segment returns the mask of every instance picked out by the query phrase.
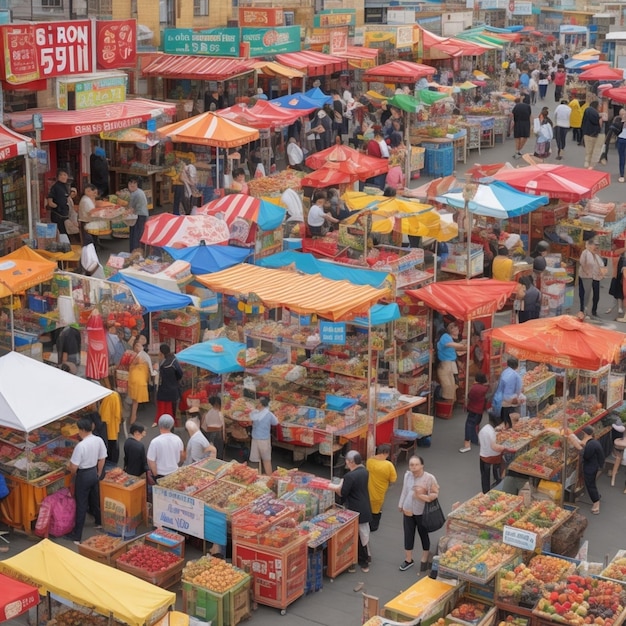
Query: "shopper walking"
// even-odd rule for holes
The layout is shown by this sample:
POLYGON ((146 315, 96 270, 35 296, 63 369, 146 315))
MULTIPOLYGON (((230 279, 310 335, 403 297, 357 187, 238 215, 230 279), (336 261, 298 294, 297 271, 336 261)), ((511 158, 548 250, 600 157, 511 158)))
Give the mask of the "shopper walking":
POLYGON ((617 137, 617 146, 619 165, 619 182, 623 184, 625 180, 624 176, 624 172, 626 163, 626 123, 617 137))
POLYGON ((463 447, 458 451, 462 453, 471 451, 471 443, 478 445, 478 429, 487 404, 489 388, 486 375, 482 372, 478 372, 475 377, 475 382, 470 388, 468 393, 467 410, 468 411, 465 424, 465 438, 463 447))
POLYGON ((271 427, 279 424, 278 420, 274 414, 269 409, 269 400, 265 397, 261 397, 258 401, 258 408, 250 413, 250 417, 252 424, 252 438, 250 456, 250 461, 254 463, 259 463, 259 471, 261 474, 261 469, 268 475, 272 474, 271 451, 271 427))
POLYGON ((567 134, 570 128, 570 122, 572 110, 568 105, 567 100, 564 98, 556 108, 554 114, 554 133, 557 149, 557 153, 556 160, 562 160, 562 154, 565 150, 567 134))
MULTIPOLYGON (((609 290, 609 294, 613 296, 618 306, 618 315, 623 316, 624 312, 623 306, 624 302, 624 289, 626 262, 626 251, 620 255, 617 265, 615 275, 612 279, 609 290)), ((614 310, 615 304, 614 304, 605 313, 609 314, 614 310)), ((626 321, 626 319, 619 319, 616 321, 626 321)))
POLYGON ((152 368, 152 363, 148 354, 144 351, 144 347, 140 337, 133 343, 133 349, 135 356, 129 366, 128 389, 128 395, 132 403, 131 407, 130 426, 135 422, 137 417, 138 405, 149 401, 149 394, 148 387, 151 378, 155 373, 152 368))
POLYGON ((80 441, 76 446, 72 454, 69 465, 76 505, 76 518, 73 531, 66 537, 78 545, 81 541, 87 511, 91 513, 95 520, 95 528, 101 528, 101 516, 99 486, 99 478, 102 474, 107 454, 106 446, 102 438, 95 436, 92 432, 92 421, 86 417, 82 417, 77 421, 78 434, 80 441))
POLYGON ((497 406, 501 407, 500 414, 500 418, 505 427, 512 428, 511 414, 517 410, 521 400, 522 384, 522 380, 517 370, 519 366, 519 362, 517 358, 510 356, 507 360, 507 366, 502 372, 494 396, 494 403, 495 413, 497 416, 497 406))
POLYGON ((601 495, 598 490, 596 480, 598 472, 604 468, 605 458, 602 446, 594 437, 594 430, 592 426, 585 426, 582 430, 582 439, 579 440, 575 435, 570 434, 569 440, 578 450, 582 452, 582 468, 585 487, 592 502, 591 513, 597 515, 600 511, 600 505, 601 495))
POLYGON ((429 534, 422 524, 422 519, 425 503, 434 501, 439 496, 439 485, 434 475, 425 471, 423 458, 419 456, 414 456, 409 459, 409 468, 404 477, 402 490, 399 502, 399 509, 403 516, 404 546, 405 558, 399 569, 405 571, 414 565, 413 554, 416 530, 419 535, 422 547, 422 553, 420 563, 420 571, 424 572, 429 568, 430 552, 430 539, 429 534))
POLYGON ((498 484, 501 479, 501 475, 502 453, 507 449, 496 442, 496 429, 499 419, 494 413, 489 413, 489 421, 480 430, 478 436, 480 448, 479 456, 480 458, 480 464, 481 488, 483 493, 487 493, 491 488, 492 484, 498 484), (493 483, 490 480, 493 473, 493 483))
MULTIPOLYGON (((343 505, 350 510, 359 513, 358 540, 358 563, 364 573, 369 572, 369 545, 370 525, 372 518, 370 499, 368 490, 369 474, 362 462, 361 454, 354 450, 349 450, 345 458, 346 466, 348 470, 340 484, 330 486, 340 496, 343 505)), ((352 573, 356 570, 353 567, 348 570, 352 573)))
POLYGON ((171 431, 174 426, 174 418, 170 415, 165 414, 160 417, 158 423, 160 434, 151 441, 148 448, 147 457, 148 466, 152 475, 155 480, 173 473, 185 461, 185 449, 182 439, 171 431))
POLYGON ((387 491, 390 485, 396 482, 397 478, 397 473, 394 465, 389 459, 391 451, 391 445, 386 443, 377 446, 375 455, 367 460, 366 464, 366 468, 369 474, 368 489, 372 514, 372 520, 370 524, 371 533, 377 531, 379 527, 382 514, 382 509, 387 491))
MULTIPOLYGON (((626 109, 620 109, 619 114, 614 116, 607 128, 603 149, 599 160, 602 165, 607 165, 608 153, 613 136, 614 137, 618 138, 624 128, 624 121, 626 118, 626 109)), ((617 139, 616 144, 617 146, 617 139)))
POLYGON ((532 110, 530 105, 523 102, 519 96, 515 100, 515 105, 512 110, 514 129, 515 147, 516 151, 512 158, 520 158, 525 144, 530 136, 532 110))
POLYGON ((555 92, 554 97, 557 104, 561 100, 566 80, 566 75, 565 68, 561 66, 558 68, 554 77, 555 92))
POLYGON ((572 111, 570 119, 570 126, 572 129, 572 140, 576 142, 578 145, 582 145, 583 138, 581 129, 583 113, 583 108, 580 102, 577 98, 573 98, 568 105, 572 111))
POLYGON ((172 354, 168 344, 164 343, 159 346, 159 351, 163 358, 159 364, 159 378, 156 398, 157 402, 155 421, 152 427, 156 427, 158 419, 162 414, 171 414, 176 420, 178 402, 180 397, 180 382, 183 376, 183 372, 181 367, 174 354, 172 354))
POLYGON ((593 156, 602 130, 599 110, 599 105, 598 101, 593 101, 584 111, 582 119, 581 131, 583 136, 585 151, 585 159, 584 168, 593 169, 593 156))
POLYGON ((69 198, 70 190, 68 184, 68 172, 64 169, 58 169, 57 172, 56 182, 51 187, 47 197, 47 206, 50 211, 50 220, 57 225, 59 234, 67 234, 65 223, 69 216, 69 198))
POLYGON ((133 176, 128 179, 128 189, 130 192, 129 207, 137 217, 135 224, 130 227, 129 246, 131 254, 136 249, 140 247, 146 221, 149 215, 147 199, 145 193, 140 187, 140 178, 133 176))
POLYGON ((579 300, 580 312, 589 317, 589 302, 591 298, 591 317, 597 320, 597 308, 599 300, 600 290, 600 281, 606 272, 603 260, 597 253, 598 248, 596 240, 592 238, 587 241, 579 260, 578 282, 579 292, 579 300))

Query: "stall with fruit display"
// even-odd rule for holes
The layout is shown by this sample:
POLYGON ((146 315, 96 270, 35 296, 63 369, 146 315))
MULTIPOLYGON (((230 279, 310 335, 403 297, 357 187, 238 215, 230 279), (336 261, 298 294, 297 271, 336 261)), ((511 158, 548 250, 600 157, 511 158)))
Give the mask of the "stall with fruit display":
POLYGON ((47 601, 38 606, 38 623, 51 623, 67 626, 78 624, 82 626, 104 626, 112 623, 133 626, 151 626, 157 623, 176 602, 176 595, 132 575, 95 561, 45 539, 17 555, 1 562, 0 570, 8 575, 38 587, 42 595, 47 595, 47 601), (96 579, 100 584, 94 586, 96 579))
POLYGON ((68 461, 78 440, 76 421, 82 408, 90 406, 111 393, 108 389, 17 353, 12 352, 0 358, 0 395, 6 407, 0 417, 0 467, 9 488, 9 495, 4 499, 0 517, 4 523, 31 533, 33 523, 37 518, 42 500, 48 495, 69 484, 68 461), (29 393, 29 386, 33 385, 35 380, 43 395, 29 393), (46 402, 41 401, 42 396, 46 398, 46 402))
POLYGON ((133 537, 136 533, 138 527, 147 520, 146 499, 146 480, 126 473, 120 468, 114 468, 106 473, 104 477, 100 482, 100 508, 102 512, 102 527, 108 533, 124 538, 133 537))
POLYGON ((301 172, 291 169, 288 169, 268 176, 252 178, 248 183, 248 189, 250 195, 258 198, 267 197, 271 199, 279 196, 287 189, 292 189, 300 193, 301 185, 301 179, 305 176, 305 172, 301 172))

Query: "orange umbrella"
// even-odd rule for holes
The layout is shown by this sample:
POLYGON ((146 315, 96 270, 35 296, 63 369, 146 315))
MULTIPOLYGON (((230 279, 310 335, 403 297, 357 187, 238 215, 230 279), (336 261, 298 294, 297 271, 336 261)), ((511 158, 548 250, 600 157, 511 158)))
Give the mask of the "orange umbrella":
POLYGON ((388 159, 377 158, 367 155, 347 146, 341 145, 335 145, 314 154, 308 157, 305 162, 308 167, 316 170, 320 168, 338 169, 340 171, 348 171, 348 169, 353 167, 356 169, 362 168, 367 175, 366 178, 373 177, 388 171, 388 159))
POLYGON ((527 359, 537 362, 544 362, 560 367, 582 369, 594 371, 610 363, 617 361, 624 339, 624 333, 606 329, 584 322, 573 316, 561 316, 531 320, 524 323, 495 328, 490 331, 491 337, 505 343, 507 351, 521 359, 527 359))
POLYGON ((169 138, 173 141, 209 146, 219 148, 234 148, 259 139, 259 131, 254 129, 223 118, 212 112, 205 113, 162 127, 157 132, 163 137, 169 138))

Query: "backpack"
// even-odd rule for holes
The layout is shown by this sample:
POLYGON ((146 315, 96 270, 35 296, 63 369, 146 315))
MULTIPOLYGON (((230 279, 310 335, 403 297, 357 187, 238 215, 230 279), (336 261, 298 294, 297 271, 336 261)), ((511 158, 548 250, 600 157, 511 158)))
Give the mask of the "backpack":
POLYGON ((46 537, 50 535, 57 537, 61 537, 73 531, 75 523, 76 509, 76 503, 68 488, 63 488, 58 491, 44 498, 41 505, 35 528, 35 534, 40 537, 46 537))

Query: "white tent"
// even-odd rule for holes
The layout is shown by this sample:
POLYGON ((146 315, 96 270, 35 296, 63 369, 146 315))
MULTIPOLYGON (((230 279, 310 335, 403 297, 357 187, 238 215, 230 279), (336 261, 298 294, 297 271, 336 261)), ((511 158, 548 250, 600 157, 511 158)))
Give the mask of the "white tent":
POLYGON ((9 427, 25 432, 29 432, 56 420, 93 403, 109 395, 111 391, 99 385, 15 352, 11 352, 0 358, 0 426, 9 427))

